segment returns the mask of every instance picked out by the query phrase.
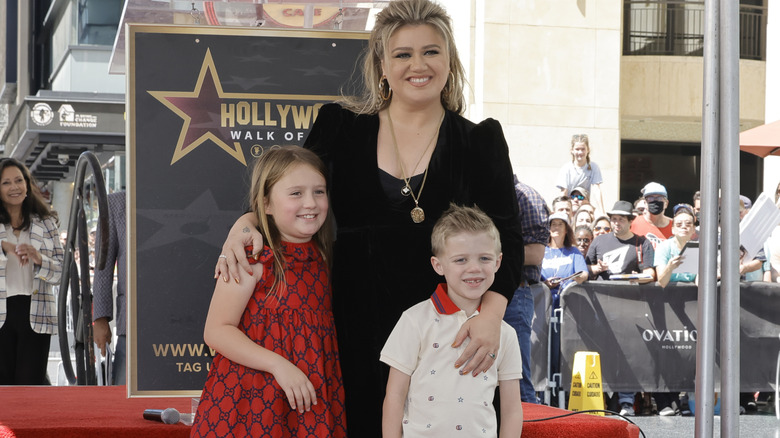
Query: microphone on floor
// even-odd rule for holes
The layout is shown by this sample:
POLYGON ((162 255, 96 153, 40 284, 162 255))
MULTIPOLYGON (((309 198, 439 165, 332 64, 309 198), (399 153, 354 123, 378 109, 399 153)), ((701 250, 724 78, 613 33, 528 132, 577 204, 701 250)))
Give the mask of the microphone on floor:
POLYGON ((177 424, 180 420, 180 413, 174 408, 168 408, 163 410, 159 409, 148 409, 144 410, 143 414, 143 418, 149 420, 161 422, 165 424, 177 424))

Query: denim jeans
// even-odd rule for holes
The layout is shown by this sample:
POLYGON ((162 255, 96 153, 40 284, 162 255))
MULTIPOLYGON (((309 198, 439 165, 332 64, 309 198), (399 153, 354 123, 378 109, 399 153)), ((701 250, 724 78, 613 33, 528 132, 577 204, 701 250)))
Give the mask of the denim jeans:
POLYGON ((505 313, 504 320, 515 329, 518 339, 521 352, 523 377, 520 382, 521 394, 522 402, 539 403, 531 379, 531 338, 532 322, 534 311, 534 302, 531 290, 529 286, 524 286, 517 289, 514 294, 513 298, 508 305, 505 313))
POLYGON ((618 402, 621 406, 626 403, 631 405, 633 408, 635 393, 633 392, 618 392, 618 402))

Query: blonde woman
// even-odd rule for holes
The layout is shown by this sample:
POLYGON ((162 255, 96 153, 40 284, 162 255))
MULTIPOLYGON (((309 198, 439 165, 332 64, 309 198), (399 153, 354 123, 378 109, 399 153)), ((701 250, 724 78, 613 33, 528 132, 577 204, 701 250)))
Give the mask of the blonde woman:
MULTIPOLYGON (((350 437, 381 437, 381 410, 389 368, 377 360, 380 350, 404 310, 429 297, 440 280, 430 266, 430 238, 433 226, 451 202, 462 205, 478 205, 495 223, 500 232, 504 257, 493 284, 484 297, 479 315, 468 320, 452 343, 458 347, 469 336, 470 341, 454 365, 473 377, 493 366, 500 341, 500 328, 505 309, 521 280, 523 247, 508 147, 500 124, 490 118, 476 125, 462 117, 464 72, 454 42, 450 18, 441 6, 429 0, 395 0, 377 15, 363 66, 364 93, 357 98, 323 106, 304 146, 316 152, 328 166, 331 203, 338 227, 333 260, 334 311, 346 394, 347 423, 350 437)), ((223 279, 238 278, 244 245, 254 241, 254 248, 260 246, 254 223, 243 216, 232 229, 214 273, 223 279)))

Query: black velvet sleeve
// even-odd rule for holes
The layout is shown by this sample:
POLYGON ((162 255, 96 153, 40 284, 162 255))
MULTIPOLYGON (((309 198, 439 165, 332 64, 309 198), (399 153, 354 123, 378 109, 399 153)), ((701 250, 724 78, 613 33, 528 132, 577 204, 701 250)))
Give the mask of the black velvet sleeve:
POLYGON ((507 144, 500 123, 493 119, 487 119, 472 128, 469 134, 469 143, 474 155, 470 185, 472 189, 471 197, 481 209, 489 215, 496 225, 501 235, 503 257, 501 265, 491 289, 511 300, 515 291, 522 281, 522 270, 524 262, 524 249, 517 201, 515 195, 513 173, 507 144))
POLYGON ((317 117, 311 130, 304 143, 304 147, 309 149, 316 153, 325 163, 329 168, 332 155, 331 148, 337 136, 342 135, 341 133, 344 117, 350 113, 334 102, 323 106, 319 109, 317 117))

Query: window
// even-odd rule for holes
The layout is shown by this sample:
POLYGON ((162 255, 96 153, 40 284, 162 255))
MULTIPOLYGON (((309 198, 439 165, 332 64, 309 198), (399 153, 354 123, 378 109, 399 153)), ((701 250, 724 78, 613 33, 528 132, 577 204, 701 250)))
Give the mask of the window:
POLYGON ((121 16, 123 4, 123 0, 78 0, 78 44, 83 45, 113 45, 119 24, 121 16))
MULTIPOLYGON (((669 0, 643 1, 639 0, 624 0, 624 55, 654 55, 703 56, 705 11, 703 1, 669 0)), ((765 60, 766 22, 766 9, 763 5, 763 0, 740 0, 739 26, 740 30, 740 59, 765 60)))

